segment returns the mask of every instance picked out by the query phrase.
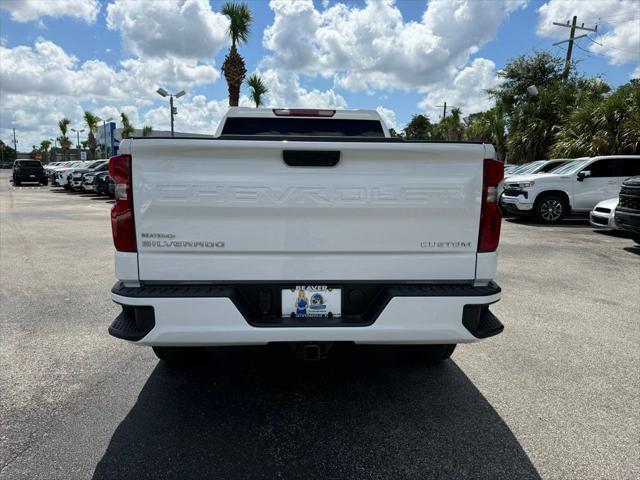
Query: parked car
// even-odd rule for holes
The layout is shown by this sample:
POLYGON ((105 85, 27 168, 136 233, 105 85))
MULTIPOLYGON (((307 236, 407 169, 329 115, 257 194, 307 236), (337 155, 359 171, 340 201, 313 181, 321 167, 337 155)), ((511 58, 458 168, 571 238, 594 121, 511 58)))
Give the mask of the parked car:
POLYGON ((107 162, 107 170, 104 170, 96 172, 88 172, 83 174, 82 181, 82 191, 88 192, 92 192, 97 193, 96 189, 98 182, 99 176, 103 176, 108 175, 108 164, 107 162))
POLYGON ((104 171, 106 172, 101 172, 97 174, 93 177, 93 190, 97 195, 108 196, 109 194, 109 185, 110 177, 108 171, 104 171))
POLYGON ((108 171, 108 159, 105 162, 90 170, 81 174, 79 182, 78 181, 77 178, 72 176, 72 188, 75 190, 80 190, 84 192, 89 191, 94 191, 90 188, 88 189, 86 188, 87 182, 87 178, 91 178, 91 185, 93 185, 93 178, 96 174, 108 171), (81 185, 78 186, 78 183, 81 185))
POLYGON ((53 175, 53 184, 59 186, 63 187, 66 189, 70 189, 70 175, 73 170, 82 166, 84 163, 80 161, 70 161, 63 164, 55 168, 52 173, 53 175))
POLYGON ((504 168, 504 175, 506 176, 510 174, 520 166, 518 165, 510 164, 512 165, 505 165, 504 168))
POLYGON ((640 175, 627 179, 623 183, 619 195, 619 201, 614 213, 616 225, 621 228, 630 232, 632 239, 640 245, 640 175))
POLYGON ((231 108, 219 125, 219 137, 201 140, 147 137, 122 140, 119 154, 110 159, 110 173, 116 182, 116 200, 111 214, 117 283, 110 293, 123 310, 108 329, 112 336, 152 347, 160 360, 178 360, 193 347, 288 342, 306 359, 320 359, 333 341, 375 344, 404 344, 427 361, 440 361, 450 356, 457 343, 468 343, 499 334, 504 327, 489 309, 502 296, 495 282, 501 216, 497 206, 497 187, 503 175, 503 163, 496 160, 493 145, 468 143, 407 142, 392 140, 377 111, 231 108))
POLYGON ((605 200, 598 203, 590 213, 590 223, 594 226, 603 229, 614 230, 618 228, 615 222, 614 213, 619 200, 617 197, 611 199, 605 200))
POLYGON ((24 182, 36 182, 44 185, 48 185, 48 179, 40 161, 36 160, 23 160, 22 159, 14 161, 12 177, 14 186, 19 186, 24 182))
POLYGON ((572 161, 559 167, 546 174, 530 175, 517 175, 509 177, 504 183, 504 191, 500 200, 500 205, 503 210, 511 214, 534 217, 541 222, 551 224, 560 222, 569 213, 587 213, 599 202, 617 194, 623 181, 630 176, 640 175, 640 156, 602 156, 572 161))
POLYGON ((71 177, 69 181, 70 189, 74 191, 81 191, 83 183, 83 175, 87 173, 94 173, 100 171, 104 171, 108 169, 108 160, 96 160, 92 162, 79 168, 74 169, 71 173, 71 177))
POLYGON ((568 159, 552 159, 550 160, 541 160, 529 163, 522 166, 522 169, 514 169, 509 175, 505 170, 505 179, 509 178, 509 177, 514 175, 529 174, 527 175, 547 173, 568 162, 572 160, 568 159))

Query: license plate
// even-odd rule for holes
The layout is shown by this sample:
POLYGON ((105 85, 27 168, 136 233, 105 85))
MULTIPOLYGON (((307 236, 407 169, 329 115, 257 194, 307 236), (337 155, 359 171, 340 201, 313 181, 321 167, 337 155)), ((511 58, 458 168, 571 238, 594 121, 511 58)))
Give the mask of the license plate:
POLYGON ((35 178, 35 173, 34 175, 30 175, 30 178, 35 178))
POLYGON ((316 318, 326 318, 339 317, 341 314, 341 289, 334 288, 330 288, 320 285, 302 285, 291 288, 282 290, 282 317, 307 318, 311 317, 316 318))

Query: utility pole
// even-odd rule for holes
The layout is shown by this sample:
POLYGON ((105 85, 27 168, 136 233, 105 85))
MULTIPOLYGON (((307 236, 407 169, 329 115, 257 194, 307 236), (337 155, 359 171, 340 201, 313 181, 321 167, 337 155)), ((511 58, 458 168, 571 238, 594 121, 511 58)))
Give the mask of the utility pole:
POLYGON ((553 46, 559 45, 568 41, 568 46, 563 74, 564 80, 568 78, 570 68, 572 53, 574 40, 586 37, 587 34, 580 35, 576 37, 574 32, 577 30, 581 30, 593 32, 597 32, 597 25, 593 28, 584 27, 584 23, 577 27, 577 16, 573 16, 571 24, 567 20, 566 24, 555 22, 553 22, 553 25, 565 27, 571 29, 569 39, 554 43, 553 46))
POLYGON ((436 105, 436 107, 443 107, 443 114, 442 118, 444 119, 446 117, 447 107, 447 103, 445 100, 444 105, 436 105))
POLYGON ((176 112, 173 105, 173 96, 170 96, 170 104, 171 116, 170 114, 171 120, 171 135, 173 138, 174 134, 174 116, 176 112))
POLYGON ((17 156, 17 143, 15 131, 15 128, 13 128, 13 138, 14 150, 16 153, 17 156))

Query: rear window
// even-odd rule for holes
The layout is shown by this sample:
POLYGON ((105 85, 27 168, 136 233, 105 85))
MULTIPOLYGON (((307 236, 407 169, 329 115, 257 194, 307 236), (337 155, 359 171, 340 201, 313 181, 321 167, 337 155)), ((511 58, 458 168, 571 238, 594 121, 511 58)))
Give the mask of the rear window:
POLYGON ((24 167, 40 167, 41 165, 42 164, 38 161, 34 160, 21 160, 17 162, 16 162, 19 166, 24 167))
POLYGON ((380 121, 371 120, 331 119, 299 118, 243 118, 233 117, 227 118, 222 131, 222 135, 253 135, 276 136, 305 136, 354 137, 385 137, 380 121))

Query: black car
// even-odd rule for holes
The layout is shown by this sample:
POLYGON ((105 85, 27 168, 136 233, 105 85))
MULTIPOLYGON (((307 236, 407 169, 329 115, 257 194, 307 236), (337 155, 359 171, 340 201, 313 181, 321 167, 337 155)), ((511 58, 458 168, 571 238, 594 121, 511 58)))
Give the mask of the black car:
POLYGON ((615 222, 617 226, 630 232, 630 236, 636 243, 640 244, 640 176, 636 176, 627 179, 622 183, 622 187, 619 194, 619 201, 615 211, 615 222))
POLYGON ((104 171, 99 173, 94 176, 93 183, 93 190, 97 195, 104 196, 109 196, 109 185, 110 177, 108 171, 104 171))
POLYGON ((108 170, 108 160, 97 160, 90 163, 85 167, 77 168, 71 171, 69 185, 72 191, 78 191, 82 190, 83 180, 84 174, 89 173, 96 173, 102 171, 108 170))
POLYGON ((48 178, 40 161, 36 160, 15 160, 13 167, 13 182, 14 186, 19 186, 24 182, 36 182, 44 185, 48 185, 48 178))

